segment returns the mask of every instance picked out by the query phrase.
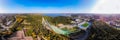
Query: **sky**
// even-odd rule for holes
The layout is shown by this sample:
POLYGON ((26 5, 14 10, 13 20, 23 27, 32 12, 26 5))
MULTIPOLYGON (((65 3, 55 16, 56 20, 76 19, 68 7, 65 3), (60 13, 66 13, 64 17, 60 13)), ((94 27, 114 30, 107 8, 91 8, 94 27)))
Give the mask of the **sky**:
POLYGON ((91 13, 96 13, 109 14, 120 14, 120 0, 100 0, 96 3, 95 7, 94 5, 91 11, 91 13))
POLYGON ((0 6, 2 11, 0 12, 11 13, 73 13, 86 12, 90 9, 95 2, 95 0, 0 0, 2 3, 0 3, 1 5, 0 6))
POLYGON ((50 13, 48 14, 43 14, 41 15, 48 16, 54 17, 59 16, 66 16, 66 14, 54 14, 50 13))
POLYGON ((100 13, 105 14, 103 13, 109 14, 116 13, 116 14, 120 13, 120 0, 0 0, 0 13, 97 13, 102 14, 100 13))

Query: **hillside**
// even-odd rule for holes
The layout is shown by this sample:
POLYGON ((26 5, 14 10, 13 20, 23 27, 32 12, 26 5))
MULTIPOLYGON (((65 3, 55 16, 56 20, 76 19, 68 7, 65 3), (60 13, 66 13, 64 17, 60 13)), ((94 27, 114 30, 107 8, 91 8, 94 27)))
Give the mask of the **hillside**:
POLYGON ((38 36, 44 39, 44 38, 48 40, 66 40, 70 39, 65 36, 58 34, 54 33, 54 32, 49 30, 45 28, 46 27, 42 25, 42 17, 44 17, 48 19, 48 21, 52 21, 52 17, 45 16, 41 15, 37 15, 31 14, 33 15, 24 15, 27 17, 25 19, 27 23, 31 23, 29 25, 25 24, 24 23, 24 28, 27 27, 25 28, 29 28, 31 29, 27 29, 26 36, 33 36, 31 37, 36 38, 38 36))
POLYGON ((117 30, 113 28, 105 23, 100 21, 94 21, 90 30, 90 35, 87 40, 120 40, 120 30, 117 30))

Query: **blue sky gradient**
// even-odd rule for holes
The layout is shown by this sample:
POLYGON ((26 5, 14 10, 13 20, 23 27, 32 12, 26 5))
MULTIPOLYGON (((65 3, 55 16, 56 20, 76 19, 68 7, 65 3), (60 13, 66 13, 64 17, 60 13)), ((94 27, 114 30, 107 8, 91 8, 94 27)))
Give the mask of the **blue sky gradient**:
POLYGON ((15 0, 10 1, 13 3, 17 3, 16 4, 28 7, 58 7, 71 6, 76 6, 80 4, 78 3, 82 3, 83 0, 79 1, 81 0, 25 0, 27 1, 23 0, 19 0, 21 1, 15 0))
POLYGON ((74 7, 79 6, 80 7, 85 6, 89 6, 93 3, 94 3, 95 0, 9 0, 9 4, 10 6, 14 6, 14 4, 15 4, 27 7, 64 7, 73 6, 74 7))
POLYGON ((5 9, 6 10, 9 12, 24 12, 22 13, 26 12, 24 13, 29 12, 40 12, 47 13, 45 12, 49 13, 53 13, 55 11, 57 13, 61 13, 59 12, 65 13, 63 12, 67 13, 71 12, 75 13, 73 12, 79 12, 84 11, 82 12, 89 10, 94 4, 96 0, 5 0, 3 6, 5 9))

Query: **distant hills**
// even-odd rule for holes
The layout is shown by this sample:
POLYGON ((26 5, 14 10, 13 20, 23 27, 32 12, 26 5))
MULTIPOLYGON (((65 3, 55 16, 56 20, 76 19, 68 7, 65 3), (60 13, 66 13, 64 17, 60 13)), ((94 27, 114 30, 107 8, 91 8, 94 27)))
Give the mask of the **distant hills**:
POLYGON ((99 21, 94 21, 92 26, 90 30, 90 35, 87 40, 120 40, 120 30, 115 29, 103 22, 99 21))

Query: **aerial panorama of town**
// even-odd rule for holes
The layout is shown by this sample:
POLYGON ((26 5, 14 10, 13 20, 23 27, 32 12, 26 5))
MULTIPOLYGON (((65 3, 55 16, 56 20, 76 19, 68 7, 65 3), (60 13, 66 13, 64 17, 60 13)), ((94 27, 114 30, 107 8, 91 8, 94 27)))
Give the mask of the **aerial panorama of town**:
POLYGON ((0 14, 0 40, 120 40, 120 14, 84 14, 80 13, 82 14, 0 14))

